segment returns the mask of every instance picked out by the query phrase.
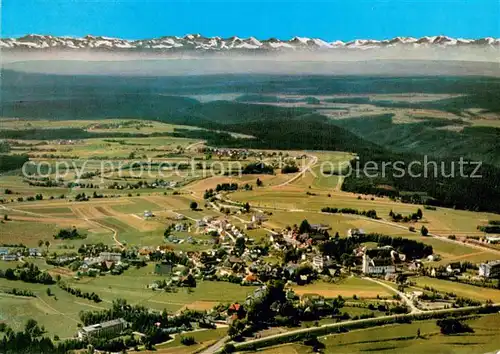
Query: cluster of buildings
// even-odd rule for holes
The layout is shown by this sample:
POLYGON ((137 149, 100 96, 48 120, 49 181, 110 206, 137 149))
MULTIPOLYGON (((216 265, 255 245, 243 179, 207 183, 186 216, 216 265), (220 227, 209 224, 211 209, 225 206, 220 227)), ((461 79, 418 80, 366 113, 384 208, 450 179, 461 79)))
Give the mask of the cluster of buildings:
POLYGON ((199 149, 200 152, 209 153, 218 157, 239 158, 247 158, 250 156, 254 155, 255 153, 249 150, 245 149, 233 149, 219 148, 203 147, 199 149))
POLYGON ((65 139, 61 139, 56 142, 59 145, 74 145, 78 144, 82 142, 82 140, 65 139))
POLYGON ((37 248, 29 248, 21 249, 17 248, 10 250, 12 249, 6 248, 0 248, 0 259, 3 261, 16 261, 21 258, 26 256, 33 257, 41 257, 42 255, 41 251, 37 248))
POLYGON ((235 225, 230 223, 227 219, 217 219, 213 217, 207 217, 196 221, 196 226, 199 228, 203 228, 203 232, 206 234, 218 234, 222 242, 225 242, 229 240, 235 242, 236 238, 241 237, 246 237, 243 231, 235 225))
POLYGON ((318 243, 319 242, 328 240, 329 238, 328 230, 331 230, 330 226, 322 224, 310 224, 310 231, 301 233, 298 227, 282 230, 282 233, 272 233, 270 236, 270 240, 274 247, 279 250, 291 246, 298 248, 307 248, 318 243))
POLYGON ((191 236, 189 236, 185 238, 181 238, 173 235, 170 235, 165 238, 165 242, 169 242, 175 244, 181 244, 185 243, 193 245, 201 244, 204 245, 209 245, 214 243, 216 241, 212 240, 199 240, 191 236))
POLYGON ((122 269, 126 269, 129 265, 122 262, 122 257, 121 253, 113 252, 102 252, 96 257, 85 257, 82 264, 79 268, 79 272, 85 274, 96 274, 100 273, 101 269, 109 270, 113 269, 113 271, 120 273, 122 269))

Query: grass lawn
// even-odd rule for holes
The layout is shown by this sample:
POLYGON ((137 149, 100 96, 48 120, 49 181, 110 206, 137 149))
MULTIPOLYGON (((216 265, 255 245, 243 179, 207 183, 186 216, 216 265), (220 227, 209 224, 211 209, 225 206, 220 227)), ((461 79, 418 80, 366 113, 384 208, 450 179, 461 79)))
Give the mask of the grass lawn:
POLYGON ((264 242, 268 241, 270 232, 264 229, 260 228, 258 229, 250 230, 246 230, 245 232, 248 236, 249 237, 254 239, 255 241, 255 243, 264 242))
POLYGON ((164 229, 159 229, 154 231, 140 232, 136 230, 132 231, 118 232, 118 238, 121 242, 125 242, 129 246, 156 246, 164 243, 163 238, 164 229))
POLYGON ((484 302, 490 299, 495 303, 500 303, 500 290, 484 288, 445 280, 428 277, 417 277, 412 279, 412 281, 415 281, 417 286, 423 287, 428 286, 434 288, 439 291, 446 292, 452 292, 456 294, 461 297, 464 297, 482 301, 484 302))
MULTIPOLYGON (((493 314, 471 319, 466 321, 473 329, 475 333, 446 336, 441 334, 435 320, 421 321, 416 321, 410 324, 389 325, 385 326, 351 331, 347 333, 330 335, 318 338, 325 344, 324 353, 340 353, 344 354, 359 353, 400 353, 417 354, 429 352, 441 354, 469 354, 495 352, 500 346, 500 330, 497 325, 500 320, 500 314, 493 314), (420 328, 421 338, 416 339, 416 334, 420 328)), ((286 344, 262 350, 260 353, 267 354, 312 353, 311 347, 296 343, 297 344, 286 344)))
POLYGON ((152 210, 185 210, 189 209, 189 204, 190 206, 191 201, 196 201, 200 204, 201 203, 197 200, 188 196, 180 195, 170 195, 166 196, 160 195, 153 196, 148 196, 146 201, 156 204, 156 207, 152 210))
POLYGON ((320 339, 326 346, 326 352, 345 353, 377 352, 390 353, 423 353, 427 352, 440 353, 482 353, 496 350, 500 345, 500 329, 496 325, 500 320, 500 315, 493 314, 466 321, 474 329, 475 333, 450 336, 441 335, 435 320, 423 321, 416 321, 410 324, 391 325, 354 331, 344 334, 327 336, 320 339), (420 329, 422 338, 416 339, 417 329, 420 329))

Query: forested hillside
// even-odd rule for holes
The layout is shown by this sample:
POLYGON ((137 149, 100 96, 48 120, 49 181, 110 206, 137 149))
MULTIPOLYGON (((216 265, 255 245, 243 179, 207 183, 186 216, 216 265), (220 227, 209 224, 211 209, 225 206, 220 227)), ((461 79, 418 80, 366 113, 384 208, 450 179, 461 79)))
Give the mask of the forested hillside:
MULTIPOLYGON (((423 161, 423 154, 431 157, 439 167, 438 176, 395 178, 392 169, 384 178, 348 177, 342 187, 347 191, 397 195, 412 195, 407 200, 475 210, 488 210, 500 212, 500 129, 470 127, 462 122, 437 119, 423 119, 417 123, 394 124, 389 115, 341 120, 331 120, 314 112, 310 107, 290 108, 244 102, 215 100, 208 102, 180 95, 211 94, 230 92, 243 95, 242 101, 257 99, 264 93, 292 93, 305 95, 420 92, 437 93, 459 93, 463 95, 457 98, 418 104, 445 111, 469 107, 479 107, 491 111, 497 110, 500 99, 500 80, 487 78, 381 77, 270 76, 262 75, 249 76, 239 75, 192 77, 71 77, 22 73, 3 71, 4 98, 1 107, 1 115, 5 117, 68 119, 88 119, 122 117, 148 119, 201 127, 215 131, 176 130, 172 135, 207 139, 210 145, 255 148, 347 151, 357 153, 361 163, 368 161, 385 162, 403 161, 407 165, 414 160, 423 161), (483 178, 443 177, 441 165, 448 175, 453 161, 461 158, 485 162, 479 172, 483 178), (240 139, 214 130, 236 132, 252 136, 256 139, 240 139), (438 129, 450 124, 464 124, 462 132, 438 129)), ((24 136, 43 138, 75 137, 87 138, 95 135, 82 131, 59 131, 24 131, 24 136)), ((0 131, 0 138, 14 138, 20 133, 0 131)), ((410 107, 414 104, 377 101, 378 105, 398 105, 410 107)), ((364 104, 368 98, 347 98, 331 100, 361 100, 364 104)), ((468 175, 473 167, 469 166, 468 175)))

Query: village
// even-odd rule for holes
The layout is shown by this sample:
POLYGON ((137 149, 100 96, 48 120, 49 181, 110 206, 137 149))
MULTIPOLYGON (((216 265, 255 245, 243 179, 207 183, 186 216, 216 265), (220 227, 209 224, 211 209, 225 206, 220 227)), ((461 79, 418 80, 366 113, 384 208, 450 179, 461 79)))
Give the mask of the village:
MULTIPOLYGON (((178 213, 167 226, 164 235, 164 243, 155 247, 129 247, 122 249, 102 244, 83 244, 76 252, 58 256, 47 252, 42 248, 0 248, 0 255, 3 261, 18 261, 29 263, 31 259, 43 258, 49 264, 66 268, 74 272, 74 279, 79 280, 86 277, 119 276, 132 267, 141 268, 153 263, 156 279, 146 287, 149 292, 177 292, 180 288, 195 289, 198 282, 208 281, 225 282, 257 288, 243 303, 236 302, 212 309, 202 317, 213 326, 231 326, 248 317, 248 310, 255 299, 268 291, 269 285, 276 281, 284 283, 282 290, 291 306, 308 309, 305 316, 302 311, 297 320, 313 319, 317 321, 336 312, 336 322, 352 318, 334 311, 333 300, 322 296, 296 295, 296 288, 317 282, 329 282, 335 284, 343 279, 354 278, 369 279, 391 289, 394 297, 373 302, 361 302, 356 306, 371 308, 380 307, 386 314, 403 313, 417 313, 479 304, 476 300, 459 297, 451 292, 445 293, 431 289, 413 290, 419 276, 425 276, 487 287, 494 287, 493 279, 500 278, 500 260, 474 264, 466 262, 453 262, 446 265, 433 266, 440 256, 434 253, 431 247, 414 240, 367 233, 362 229, 334 230, 328 224, 311 224, 306 220, 279 230, 272 230, 265 226, 270 215, 244 206, 238 212, 250 219, 241 226, 235 226, 228 215, 207 215, 199 219, 188 217, 178 213), (173 246, 181 243, 198 244, 206 249, 201 251, 175 251, 173 246), (258 242, 245 233, 256 229, 263 229, 267 234, 266 240, 258 242), (179 234, 190 235, 182 238, 179 234)), ((81 328, 76 335, 79 339, 100 338, 113 338, 121 335, 129 325, 122 317, 114 320, 81 328)), ((154 214, 146 210, 143 214, 144 219, 155 218, 154 214)), ((208 206, 223 208, 213 202, 208 206)), ((253 336, 261 336, 257 330, 253 336)), ((236 337, 245 332, 241 330, 236 337)))

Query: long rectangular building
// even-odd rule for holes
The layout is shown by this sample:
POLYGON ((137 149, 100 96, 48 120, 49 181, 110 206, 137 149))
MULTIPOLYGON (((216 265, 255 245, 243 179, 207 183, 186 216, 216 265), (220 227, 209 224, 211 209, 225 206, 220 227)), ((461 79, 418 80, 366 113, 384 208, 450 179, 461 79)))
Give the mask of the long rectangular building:
POLYGON ((481 263, 479 267, 479 276, 481 276, 487 278, 500 278, 500 260, 495 260, 497 261, 493 261, 485 263, 481 263))
POLYGON ((117 336, 127 327, 127 323, 124 319, 120 318, 113 320, 88 326, 81 328, 78 332, 78 338, 81 339, 102 337, 103 338, 112 338, 117 336))

